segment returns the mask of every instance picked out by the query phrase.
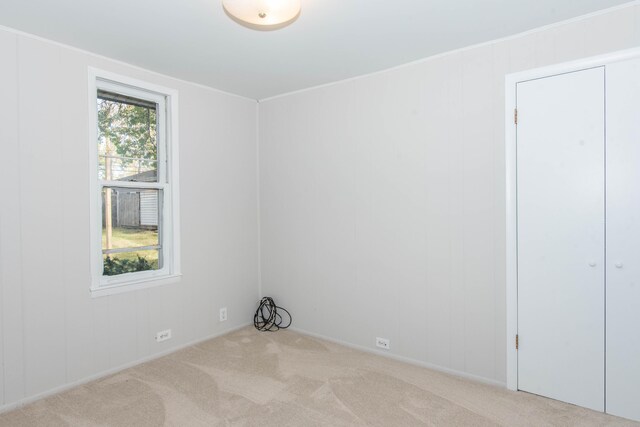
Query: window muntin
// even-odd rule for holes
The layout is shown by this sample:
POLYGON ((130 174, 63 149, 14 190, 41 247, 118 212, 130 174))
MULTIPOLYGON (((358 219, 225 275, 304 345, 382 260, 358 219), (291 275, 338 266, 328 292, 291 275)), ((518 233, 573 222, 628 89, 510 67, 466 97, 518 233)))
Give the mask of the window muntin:
POLYGON ((176 138, 171 107, 177 108, 177 92, 143 84, 139 86, 126 78, 120 83, 110 76, 103 79, 96 71, 94 80, 90 78, 90 85, 95 131, 92 137, 92 173, 96 197, 92 197, 92 209, 93 273, 92 295, 97 296, 111 293, 110 289, 139 288, 168 282, 164 278, 179 277, 179 256, 177 232, 173 222, 178 216, 177 196, 172 189, 177 179, 177 161, 172 163, 171 153, 177 157, 177 150, 171 137, 176 138), (168 170, 172 164, 175 170, 168 170))

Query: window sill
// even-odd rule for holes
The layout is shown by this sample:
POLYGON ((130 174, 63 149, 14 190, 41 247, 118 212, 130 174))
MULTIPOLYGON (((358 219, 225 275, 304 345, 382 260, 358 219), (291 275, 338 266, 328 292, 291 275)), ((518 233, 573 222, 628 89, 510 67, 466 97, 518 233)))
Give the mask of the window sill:
POLYGON ((92 299, 93 298, 117 294, 170 284, 179 283, 181 280, 182 275, 180 274, 167 275, 169 276, 153 277, 129 281, 112 285, 93 288, 90 291, 92 299))

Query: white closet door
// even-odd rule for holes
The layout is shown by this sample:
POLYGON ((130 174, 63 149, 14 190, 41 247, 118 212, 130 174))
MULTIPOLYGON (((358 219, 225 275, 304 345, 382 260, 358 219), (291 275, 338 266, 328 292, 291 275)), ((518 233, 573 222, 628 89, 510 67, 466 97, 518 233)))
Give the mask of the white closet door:
POLYGON ((518 124, 517 129, 518 283, 518 389, 598 410, 604 411, 604 327, 604 271, 605 200, 604 195, 604 68, 596 68, 519 83, 517 87, 518 124))
POLYGON ((640 420, 640 59, 608 65, 606 70, 607 90, 607 260, 606 340, 606 408, 609 413, 632 419, 640 420))

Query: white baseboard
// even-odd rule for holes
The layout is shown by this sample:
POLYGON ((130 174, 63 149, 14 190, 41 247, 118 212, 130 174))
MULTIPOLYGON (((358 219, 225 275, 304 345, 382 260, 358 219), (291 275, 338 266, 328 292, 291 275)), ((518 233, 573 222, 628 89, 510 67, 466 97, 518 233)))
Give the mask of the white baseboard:
POLYGON ((36 401, 50 396, 90 382, 116 373, 152 360, 154 360, 183 349, 233 332, 251 325, 253 323, 245 323, 243 324, 215 334, 183 344, 137 360, 94 374, 76 381, 71 382, 31 396, 0 406, 0 414, 19 408, 36 401))
POLYGON ((474 381, 499 387, 506 388, 506 383, 496 380, 453 369, 407 357, 391 353, 387 351, 379 350, 347 342, 294 327, 289 328, 289 329, 302 334, 327 341, 357 350, 377 355, 420 367, 426 368, 474 381))

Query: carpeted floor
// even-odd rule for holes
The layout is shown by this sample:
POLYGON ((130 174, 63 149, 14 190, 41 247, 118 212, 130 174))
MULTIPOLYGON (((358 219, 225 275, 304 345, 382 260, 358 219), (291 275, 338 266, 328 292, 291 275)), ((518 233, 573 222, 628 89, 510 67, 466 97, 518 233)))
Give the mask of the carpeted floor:
POLYGON ((0 426, 215 426, 219 425, 250 426, 336 426, 359 425, 386 426, 520 426, 605 426, 640 425, 585 409, 529 394, 512 392, 369 354, 292 332, 260 333, 251 328, 246 328, 70 390, 0 416, 0 426))

